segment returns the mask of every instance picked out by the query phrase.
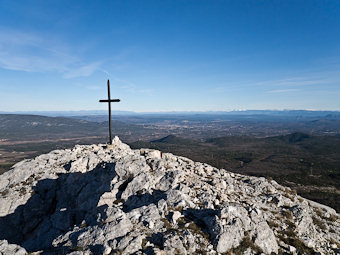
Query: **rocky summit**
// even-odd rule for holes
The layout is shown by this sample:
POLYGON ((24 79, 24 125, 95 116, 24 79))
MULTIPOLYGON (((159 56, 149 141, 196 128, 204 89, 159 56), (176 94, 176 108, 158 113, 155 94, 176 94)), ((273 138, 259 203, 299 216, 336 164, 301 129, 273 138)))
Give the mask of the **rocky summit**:
POLYGON ((340 232, 340 222, 338 214, 332 208, 310 201, 299 196, 290 189, 280 185, 273 180, 236 174, 182 157, 149 149, 133 150, 116 137, 111 145, 78 145, 71 149, 53 151, 30 160, 19 162, 9 171, 0 176, 0 254, 175 254, 339 254, 340 232))

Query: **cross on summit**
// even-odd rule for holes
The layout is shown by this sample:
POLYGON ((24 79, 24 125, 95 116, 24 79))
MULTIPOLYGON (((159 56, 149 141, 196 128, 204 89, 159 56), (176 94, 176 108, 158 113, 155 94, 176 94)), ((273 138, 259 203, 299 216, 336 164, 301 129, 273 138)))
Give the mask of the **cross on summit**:
POLYGON ((114 102, 120 102, 120 99, 111 99, 110 92, 110 83, 108 79, 107 83, 108 93, 108 99, 103 99, 98 101, 101 102, 108 103, 109 117, 109 144, 112 144, 112 133, 111 116, 111 103, 114 102))

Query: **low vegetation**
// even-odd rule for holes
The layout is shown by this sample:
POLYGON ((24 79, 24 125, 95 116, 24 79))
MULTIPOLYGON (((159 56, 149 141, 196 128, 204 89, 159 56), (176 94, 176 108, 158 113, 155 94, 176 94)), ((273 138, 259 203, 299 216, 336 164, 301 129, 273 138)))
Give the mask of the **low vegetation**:
POLYGON ((261 248, 257 246, 254 242, 250 237, 249 233, 245 233, 245 235, 243 239, 238 247, 231 249, 233 250, 228 251, 227 255, 242 255, 250 248, 256 254, 261 254, 262 252, 261 248))
POLYGON ((280 240, 289 245, 295 247, 298 254, 302 254, 311 255, 315 254, 314 250, 306 246, 296 235, 296 234, 293 230, 289 229, 287 230, 281 231, 278 236, 280 240))

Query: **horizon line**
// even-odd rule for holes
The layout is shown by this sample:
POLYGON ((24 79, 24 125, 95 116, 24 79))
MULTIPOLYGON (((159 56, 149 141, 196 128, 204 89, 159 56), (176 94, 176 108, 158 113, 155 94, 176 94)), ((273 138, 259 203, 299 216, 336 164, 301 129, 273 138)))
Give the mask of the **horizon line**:
MULTIPOLYGON (((295 111, 316 112, 340 112, 340 110, 335 110, 315 109, 235 109, 231 110, 208 110, 204 111, 194 110, 185 110, 155 111, 143 111, 121 110, 115 110, 111 112, 122 113, 147 114, 167 114, 172 113, 170 114, 177 113, 235 113, 240 112, 240 113, 249 111, 252 112, 262 111, 273 112, 291 112, 295 111)), ((10 111, 0 111, 0 114, 5 114, 26 113, 83 113, 91 113, 95 114, 99 112, 107 112, 107 110, 101 110, 103 109, 99 110, 42 110, 34 110, 26 111, 22 110, 10 111)))

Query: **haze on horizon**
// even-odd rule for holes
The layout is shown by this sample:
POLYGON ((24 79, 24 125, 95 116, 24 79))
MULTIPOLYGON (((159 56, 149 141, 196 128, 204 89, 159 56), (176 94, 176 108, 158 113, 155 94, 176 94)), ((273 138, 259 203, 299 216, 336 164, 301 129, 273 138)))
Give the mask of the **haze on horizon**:
POLYGON ((112 97, 122 99, 120 103, 113 105, 113 110, 142 112, 187 111, 228 111, 238 109, 293 109, 340 110, 340 15, 340 1, 294 1, 290 0, 264 1, 117 1, 42 1, 1 1, 0 16, 0 111, 58 111, 106 109, 106 104, 99 104, 98 100, 106 97, 106 80, 110 78, 112 97))

